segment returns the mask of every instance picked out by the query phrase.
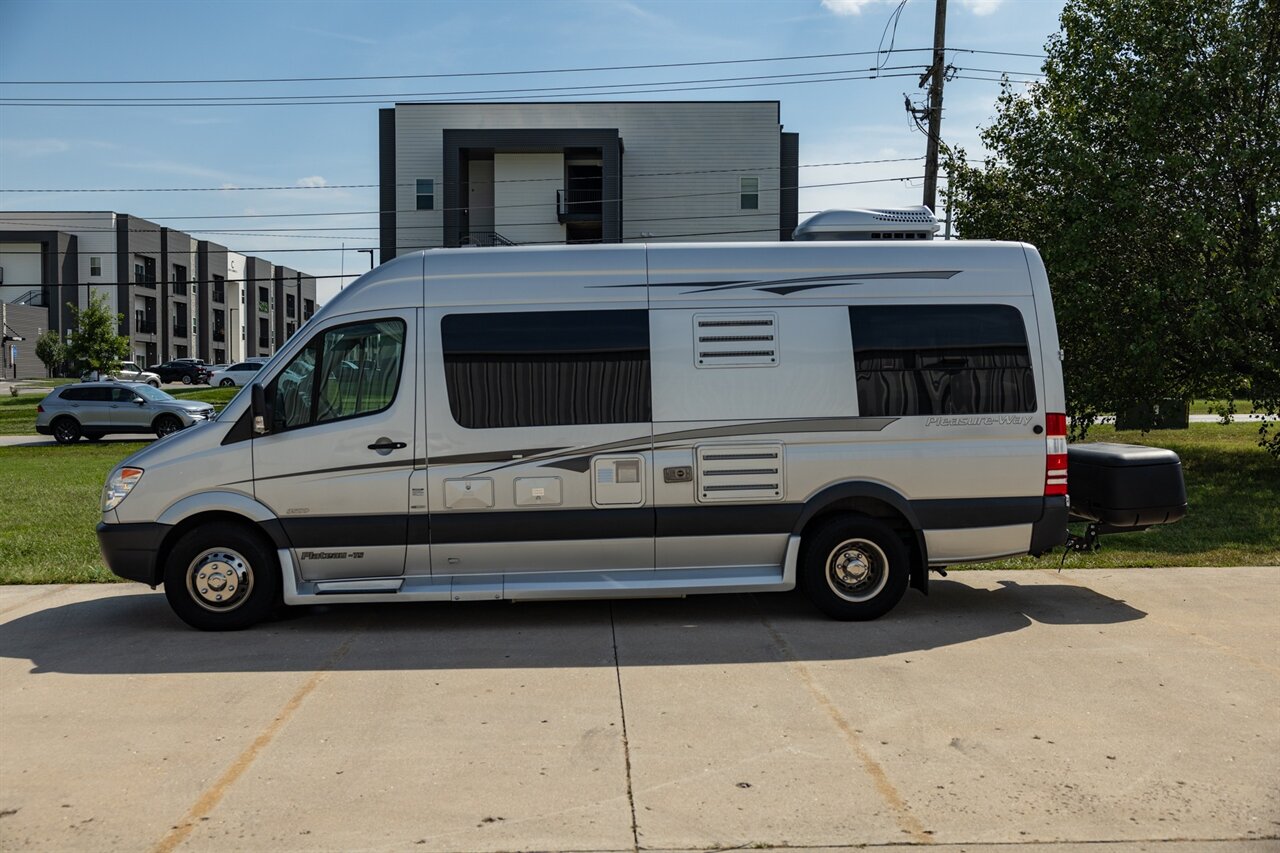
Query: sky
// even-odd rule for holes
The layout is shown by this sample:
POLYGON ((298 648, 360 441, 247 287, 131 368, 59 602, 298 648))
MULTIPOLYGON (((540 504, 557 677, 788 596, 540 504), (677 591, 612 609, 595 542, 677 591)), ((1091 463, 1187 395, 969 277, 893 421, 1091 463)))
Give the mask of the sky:
MULTIPOLYGON (((904 110, 904 96, 924 100, 917 84, 933 42, 934 0, 907 0, 892 28, 899 0, 475 0, 320 2, 269 0, 208 2, 81 0, 0 0, 0 210, 113 210, 150 220, 317 276, 321 301, 369 265, 357 249, 377 246, 377 110, 402 100, 780 100, 784 130, 800 133, 800 218, 822 209, 921 204, 923 160, 834 166, 851 161, 923 158, 926 142, 904 110), (200 82, 325 77, 398 77, 402 79, 312 80, 297 82, 200 82), (145 106, 84 103, 83 98, 163 99, 145 106), (811 58, 817 55, 884 50, 891 54, 811 58), (595 98, 564 87, 611 87, 595 98), (602 70, 630 65, 733 63, 602 70), (244 99, 295 98, 294 104, 244 99)), ((945 87, 942 139, 980 156, 979 129, 992 119, 1002 71, 1020 88, 1037 77, 1045 40, 1057 30, 1063 0, 949 0, 946 39, 956 76, 945 87), (968 53, 978 50, 1032 55, 1017 56, 968 53)))

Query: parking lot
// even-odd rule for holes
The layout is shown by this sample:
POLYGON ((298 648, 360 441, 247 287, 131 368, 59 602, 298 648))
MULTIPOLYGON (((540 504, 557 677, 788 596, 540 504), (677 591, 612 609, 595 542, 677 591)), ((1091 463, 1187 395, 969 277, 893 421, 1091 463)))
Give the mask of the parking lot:
POLYGON ((1258 851, 1280 849, 1280 568, 955 572, 876 623, 827 622, 796 595, 719 596, 657 601, 351 606, 307 609, 250 632, 217 635, 191 632, 172 616, 162 595, 137 585, 0 587, 0 847, 7 850, 600 850, 933 845, 963 851, 1073 850, 1258 851))

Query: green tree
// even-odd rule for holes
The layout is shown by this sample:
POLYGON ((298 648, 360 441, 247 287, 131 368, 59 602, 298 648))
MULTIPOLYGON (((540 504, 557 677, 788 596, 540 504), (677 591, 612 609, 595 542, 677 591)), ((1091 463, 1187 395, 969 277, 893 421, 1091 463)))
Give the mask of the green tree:
POLYGON ((71 332, 67 355, 78 362, 87 370, 96 371, 102 376, 118 369, 119 362, 129 357, 129 339, 116 333, 123 315, 110 313, 105 294, 91 293, 88 306, 82 309, 71 305, 75 318, 75 329, 71 332))
POLYGON ((36 355, 46 367, 49 376, 53 375, 67 359, 67 349, 59 332, 51 329, 42 334, 37 341, 35 349, 36 355))
MULTIPOLYGON (((1049 270, 1064 351, 1069 410, 1081 435, 1101 415, 1155 399, 1247 396, 1259 412, 1280 413, 1280 7, 1274 0, 1067 0, 1059 31, 1046 43, 1045 79, 1022 94, 1004 85, 994 120, 980 135, 992 154, 980 165, 966 161, 963 150, 948 151, 949 205, 964 237, 1024 240, 1038 246, 1049 270)), ((1261 441, 1280 456, 1280 441, 1273 424, 1263 423, 1261 441)))

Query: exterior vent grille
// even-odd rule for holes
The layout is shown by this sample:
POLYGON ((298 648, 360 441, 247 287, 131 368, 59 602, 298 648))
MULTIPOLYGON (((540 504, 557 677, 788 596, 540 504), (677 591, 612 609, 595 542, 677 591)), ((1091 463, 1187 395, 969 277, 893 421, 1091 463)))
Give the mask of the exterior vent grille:
POLYGON ((694 316, 694 342, 695 366, 701 368, 730 367, 776 367, 779 361, 778 320, 776 313, 754 315, 712 315, 700 314, 694 316))
POLYGON ((702 445, 696 449, 697 469, 697 490, 700 502, 737 501, 781 501, 783 497, 783 452, 781 443, 764 445, 702 445))

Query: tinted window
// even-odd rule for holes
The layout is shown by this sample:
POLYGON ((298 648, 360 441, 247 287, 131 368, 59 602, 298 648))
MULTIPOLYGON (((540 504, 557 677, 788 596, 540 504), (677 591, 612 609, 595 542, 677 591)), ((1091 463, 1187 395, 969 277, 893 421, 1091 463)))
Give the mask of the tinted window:
POLYGON ((131 402, 136 399, 138 395, 128 388, 117 387, 111 389, 111 398, 113 402, 131 402))
POLYGON ((639 423, 651 421, 651 393, 648 312, 638 310, 462 314, 445 316, 442 321, 442 343, 450 408, 456 422, 467 429, 613 423, 639 423))
POLYGON ((59 395, 61 399, 69 401, 81 401, 89 399, 86 393, 91 389, 75 387, 68 387, 63 389, 59 395))
POLYGON ((398 319, 339 326, 317 334, 275 379, 270 393, 274 393, 273 429, 282 430, 376 413, 390 407, 396 394, 404 352, 405 324, 398 319))
POLYGON ((999 305, 950 305, 942 306, 866 306, 849 308, 860 415, 867 416, 947 415, 1035 412, 1036 404, 1035 386, 1023 320, 1016 307, 999 305))

